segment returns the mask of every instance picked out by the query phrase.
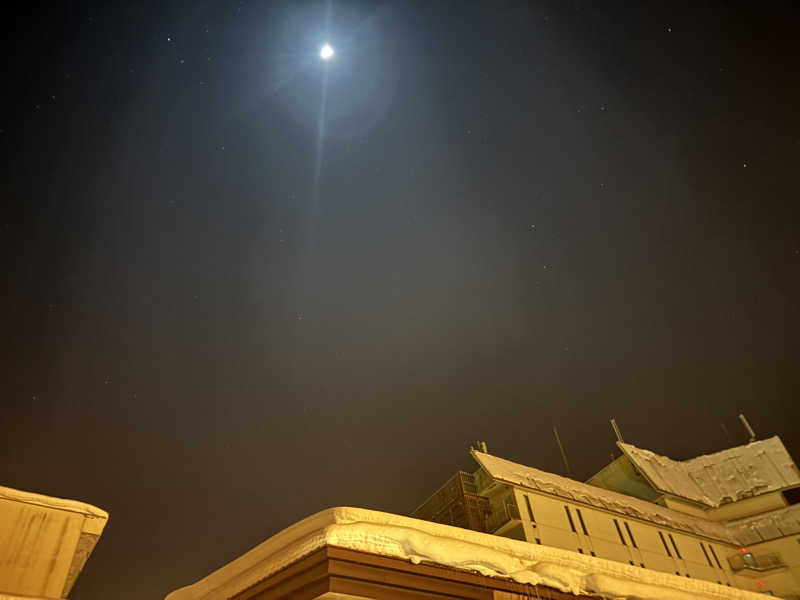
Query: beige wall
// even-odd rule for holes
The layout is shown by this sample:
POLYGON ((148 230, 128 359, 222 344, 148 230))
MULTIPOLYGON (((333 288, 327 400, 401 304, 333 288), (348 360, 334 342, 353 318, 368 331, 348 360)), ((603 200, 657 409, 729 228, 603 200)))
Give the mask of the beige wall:
POLYGON ((786 507, 787 503, 784 498, 782 492, 774 492, 750 498, 747 498, 734 503, 723 505, 717 508, 706 511, 705 518, 715 521, 725 521, 738 519, 786 507))
MULTIPOLYGON (((733 546, 672 530, 591 507, 520 488, 514 488, 513 493, 516 500, 527 541, 585 553, 654 570, 695 578, 751 591, 763 591, 770 588, 761 586, 757 579, 737 575, 730 568, 727 558, 740 550, 733 546), (533 511, 534 520, 530 519, 525 499, 526 495, 533 511), (569 509, 575 531, 571 528, 565 507, 569 509), (659 532, 668 546, 669 552, 664 548, 659 532), (586 534, 580 522, 581 516, 586 529, 586 534), (615 525, 615 519, 619 527, 619 533, 615 525), (678 546, 679 558, 674 546, 678 546)), ((799 587, 792 593, 800 593, 799 587)))
POLYGON ((774 590, 777 595, 787 595, 794 594, 800 596, 800 536, 789 536, 748 546, 747 549, 756 556, 778 552, 783 562, 788 566, 785 570, 767 575, 761 578, 766 584, 766 589, 774 590))

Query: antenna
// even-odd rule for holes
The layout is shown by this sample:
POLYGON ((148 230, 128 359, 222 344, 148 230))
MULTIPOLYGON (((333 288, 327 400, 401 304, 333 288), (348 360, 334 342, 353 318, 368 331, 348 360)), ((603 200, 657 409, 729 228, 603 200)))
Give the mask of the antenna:
POLYGON ((720 424, 721 428, 725 435, 728 442, 731 446, 735 445, 728 430, 726 426, 722 421, 720 424))
POLYGON ((618 442, 623 443, 623 439, 619 428, 614 418, 613 417, 610 421, 612 427, 617 438, 618 442))
POLYGON ((738 416, 749 436, 748 443, 753 443, 756 439, 756 435, 745 416, 743 414, 739 414, 738 416))
POLYGON ((553 430, 558 446, 560 450, 566 471, 567 476, 572 478, 571 470, 569 465, 565 451, 558 432, 557 427, 553 426, 553 430))
POLYGON ((486 453, 488 453, 488 450, 486 442, 482 441, 477 441, 475 442, 476 446, 470 446, 470 450, 475 450, 479 452, 486 453))

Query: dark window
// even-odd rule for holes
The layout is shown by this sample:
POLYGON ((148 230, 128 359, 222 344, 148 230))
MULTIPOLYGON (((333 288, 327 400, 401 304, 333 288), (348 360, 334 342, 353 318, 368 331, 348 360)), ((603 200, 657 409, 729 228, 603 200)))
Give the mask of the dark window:
POLYGON ((705 547, 703 543, 701 541, 700 544, 701 548, 709 565, 709 566, 713 568, 713 564, 705 547))
POLYGON ((789 505, 793 505, 800 504, 800 488, 797 488, 785 491, 784 490, 783 494, 786 500, 789 505))
POLYGON ((579 548, 578 547, 578 552, 582 554, 584 554, 584 553, 583 549, 579 548))
POLYGON ((580 509, 576 509, 576 512, 584 535, 589 535, 582 516, 580 509))
POLYGON ((712 545, 710 544, 709 543, 709 548, 716 563, 719 568, 721 569, 723 568, 712 545))
POLYGON ((590 555, 592 556, 596 556, 596 553, 594 551, 590 551, 590 555))
POLYGON ((620 539, 623 545, 627 545, 627 544, 623 536, 622 532, 616 519, 613 519, 614 523, 620 539))
POLYGON ((524 497, 528 513, 531 521, 535 523, 535 520, 530 501, 527 495, 524 495, 524 497))
POLYGON ((640 563, 641 568, 645 568, 645 567, 644 563, 640 563))
POLYGON ((633 566, 635 566, 634 562, 633 560, 629 560, 629 564, 633 566))
POLYGON ((541 542, 540 538, 535 538, 535 542, 538 544, 541 544, 541 542))
POLYGON ((564 508, 572 531, 577 533, 571 514, 569 510, 568 506, 565 505, 564 508))
POLYGON ((629 525, 626 521, 624 524, 629 537, 631 541, 634 548, 638 548, 637 544, 629 526, 629 525))
POLYGON ((682 559, 682 557, 674 539, 672 535, 673 534, 668 534, 669 537, 676 555, 678 559, 682 559))
POLYGON ((672 554, 667 544, 662 532, 659 531, 658 533, 666 552, 669 557, 672 557, 672 554))

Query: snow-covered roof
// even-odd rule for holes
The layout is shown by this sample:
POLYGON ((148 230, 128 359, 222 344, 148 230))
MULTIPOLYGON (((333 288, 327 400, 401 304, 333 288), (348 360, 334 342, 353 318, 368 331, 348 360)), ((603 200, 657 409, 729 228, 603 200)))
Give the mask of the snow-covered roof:
POLYGON ((677 461, 625 443, 617 444, 654 488, 664 493, 713 507, 751 497, 800 485, 800 472, 779 437, 774 437, 683 461, 677 461))
POLYGON ((313 515, 291 526, 194 584, 169 593, 166 600, 226 600, 324 546, 332 546, 402 559, 415 563, 425 562, 512 580, 520 583, 548 586, 565 592, 617 599, 634 598, 641 600, 759 600, 762 595, 708 582, 650 570, 557 548, 527 543, 502 537, 381 512, 355 508, 332 508, 313 515))
POLYGON ((766 513, 729 522, 728 528, 741 545, 749 545, 786 536, 800 534, 800 504, 766 513))
POLYGON ((0 486, 0 500, 8 500, 55 509, 78 513, 91 517, 107 520, 109 516, 107 512, 89 504, 73 500, 58 498, 11 488, 0 486))
POLYGON ((710 521, 679 512, 665 507, 620 493, 590 485, 491 455, 471 450, 472 454, 476 460, 488 473, 494 479, 533 490, 560 497, 670 528, 737 545, 724 524, 710 521))

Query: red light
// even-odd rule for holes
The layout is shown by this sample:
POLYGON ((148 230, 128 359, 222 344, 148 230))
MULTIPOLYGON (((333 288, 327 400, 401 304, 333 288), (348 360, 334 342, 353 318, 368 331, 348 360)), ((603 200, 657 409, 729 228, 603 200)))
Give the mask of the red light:
POLYGON ((749 553, 748 552, 747 548, 743 547, 741 547, 740 550, 741 552, 747 554, 745 553, 749 553))
POLYGON ((759 583, 759 585, 763 587, 764 585, 765 587, 765 583, 766 582, 762 581, 757 582, 759 583))

